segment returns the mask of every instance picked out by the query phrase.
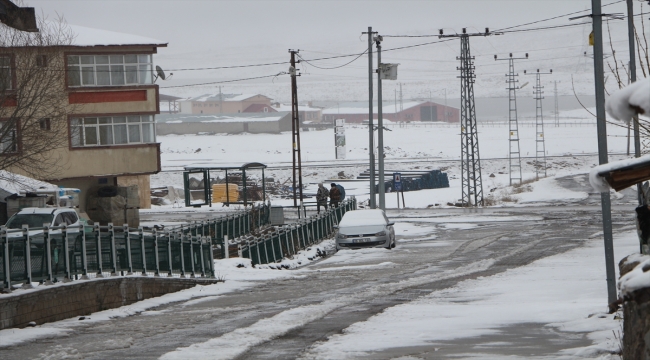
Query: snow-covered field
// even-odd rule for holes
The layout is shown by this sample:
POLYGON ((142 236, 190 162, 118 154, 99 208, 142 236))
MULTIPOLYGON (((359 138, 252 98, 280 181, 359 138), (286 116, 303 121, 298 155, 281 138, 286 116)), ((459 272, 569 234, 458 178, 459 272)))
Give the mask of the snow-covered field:
MULTIPOLYGON (((183 188, 181 167, 193 164, 231 165, 252 162, 260 162, 269 165, 265 175, 283 183, 291 179, 291 133, 276 134, 206 135, 160 136, 163 172, 152 176, 152 187, 170 185, 183 188)), ((393 125, 384 134, 386 171, 441 169, 449 175, 450 188, 404 193, 406 206, 412 208, 439 206, 457 202, 461 198, 460 157, 460 133, 458 124, 435 123, 406 126, 393 125)), ((362 202, 368 199, 369 189, 367 181, 353 181, 357 176, 368 168, 368 138, 367 127, 351 124, 346 126, 347 152, 345 160, 335 160, 333 130, 303 131, 301 137, 305 193, 315 193, 319 182, 341 182, 349 195, 355 195, 362 202), (346 179, 338 179, 342 170, 346 179)), ((586 173, 597 164, 597 152, 598 148, 595 121, 586 110, 573 110, 561 113, 562 118, 572 118, 571 123, 556 127, 550 121, 545 124, 544 134, 548 168, 547 175, 552 178, 581 172, 586 173)), ((481 158, 483 186, 486 196, 494 198, 499 206, 500 199, 507 198, 523 203, 539 199, 523 190, 519 195, 509 186, 508 141, 508 124, 479 124, 479 149, 481 158)), ((524 180, 536 179, 533 163, 536 152, 534 123, 521 121, 519 128, 521 161, 524 180)), ((608 124, 608 149, 611 154, 625 154, 627 150, 627 127, 608 124)), ((563 190, 549 182, 543 181, 531 187, 545 186, 547 191, 538 193, 544 196, 559 196, 563 190)), ((386 194, 388 208, 397 207, 395 194, 386 194)), ((291 205, 292 201, 270 197, 274 204, 291 205)), ((610 161, 625 158, 625 155, 610 155, 610 161)), ((261 177, 261 172, 248 172, 249 176, 261 177)), ((223 173, 214 172, 211 177, 223 176, 223 173)), ((170 209, 169 205, 152 210, 170 209)))

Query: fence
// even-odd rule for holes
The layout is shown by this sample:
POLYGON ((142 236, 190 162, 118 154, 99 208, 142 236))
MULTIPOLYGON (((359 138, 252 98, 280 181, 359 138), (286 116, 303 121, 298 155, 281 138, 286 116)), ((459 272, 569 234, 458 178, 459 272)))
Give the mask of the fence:
POLYGON ((343 216, 347 211, 355 210, 357 207, 356 199, 352 198, 341 203, 339 207, 329 209, 307 219, 299 220, 298 223, 283 226, 272 233, 263 235, 259 237, 251 239, 243 239, 239 248, 239 257, 248 258, 252 260, 253 265, 270 263, 278 261, 296 254, 298 251, 332 236, 334 232, 334 225, 337 225, 343 216))
POLYGON ((214 219, 162 230, 145 230, 141 227, 132 229, 126 224, 122 226, 79 225, 73 226, 46 226, 42 228, 0 229, 0 280, 4 291, 11 291, 11 285, 22 282, 29 288, 33 281, 48 284, 58 281, 70 281, 77 278, 86 279, 92 276, 101 277, 120 273, 130 275, 137 271, 142 274, 159 276, 164 272, 169 276, 214 277, 214 260, 212 245, 216 243, 222 244, 225 236, 240 237, 250 233, 252 229, 268 224, 269 216, 269 205, 263 204, 248 210, 214 219))

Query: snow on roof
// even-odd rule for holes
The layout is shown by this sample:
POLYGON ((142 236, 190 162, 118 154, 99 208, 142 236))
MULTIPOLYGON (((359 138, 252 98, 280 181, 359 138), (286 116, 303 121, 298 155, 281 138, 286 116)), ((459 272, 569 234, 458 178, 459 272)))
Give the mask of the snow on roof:
POLYGON ((367 209, 365 210, 360 210, 350 211, 346 212, 343 218, 339 224, 339 228, 346 227, 371 226, 380 225, 386 225, 386 221, 383 214, 383 210, 373 209, 367 209))
POLYGON ((159 123, 191 123, 195 122, 208 123, 221 123, 244 122, 267 122, 278 121, 286 116, 289 112, 274 112, 270 113, 246 113, 224 114, 197 115, 181 114, 161 114, 156 116, 156 121, 159 123))
POLYGON ((631 168, 645 166, 650 166, 650 155, 645 155, 638 158, 625 159, 604 164, 592 168, 589 175, 589 181, 593 188, 599 192, 609 192, 611 188, 607 180, 607 177, 611 171, 622 170, 627 168, 631 168))
POLYGON ((118 45, 147 45, 166 46, 168 42, 141 36, 105 30, 97 29, 75 25, 68 25, 72 31, 76 36, 71 44, 74 46, 95 46, 118 45))
MULTIPOLYGON (((284 111, 291 112, 292 110, 292 105, 281 104, 278 106, 274 106, 274 108, 278 111, 284 111)), ((298 108, 299 111, 317 111, 321 110, 320 108, 316 108, 304 105, 299 105, 298 108)))
POLYGON ((32 178, 2 170, 0 170, 0 188, 10 194, 17 194, 23 192, 31 192, 39 190, 55 190, 59 188, 55 185, 41 181, 32 178))
POLYGON ((641 114, 650 115, 650 78, 640 80, 614 93, 606 102, 606 110, 611 116, 617 120, 629 123, 633 116, 637 114, 641 114))
MULTIPOLYGON (((323 109, 323 114, 368 114, 368 107, 346 107, 342 108, 335 107, 331 108, 323 109)), ((383 114, 392 114, 400 111, 400 104, 384 104, 382 110, 383 114)), ((426 102, 405 102, 402 107, 404 111, 405 110, 425 103, 426 102)), ((378 107, 374 105, 373 110, 374 114, 378 113, 378 107)))

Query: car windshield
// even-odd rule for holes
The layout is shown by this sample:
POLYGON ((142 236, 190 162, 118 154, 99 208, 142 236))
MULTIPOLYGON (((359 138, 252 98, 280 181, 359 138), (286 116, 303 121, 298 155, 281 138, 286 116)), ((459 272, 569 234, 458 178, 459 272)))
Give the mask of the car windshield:
POLYGON ((53 214, 18 214, 10 218, 6 225, 7 228, 12 229, 18 229, 22 228, 22 225, 27 225, 31 228, 42 228, 44 223, 53 223, 53 214))

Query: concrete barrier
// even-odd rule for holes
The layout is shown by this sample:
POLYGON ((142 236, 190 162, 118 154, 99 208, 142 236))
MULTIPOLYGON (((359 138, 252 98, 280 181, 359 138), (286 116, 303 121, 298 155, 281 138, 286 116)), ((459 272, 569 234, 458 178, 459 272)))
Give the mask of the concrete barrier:
POLYGON ((85 281, 77 281, 59 286, 31 291, 20 291, 5 295, 0 295, 0 329, 27 326, 30 322, 34 322, 38 325, 45 323, 83 315, 131 304, 141 300, 156 297, 201 285, 215 284, 219 280, 211 279, 189 279, 154 277, 118 277, 85 281))

